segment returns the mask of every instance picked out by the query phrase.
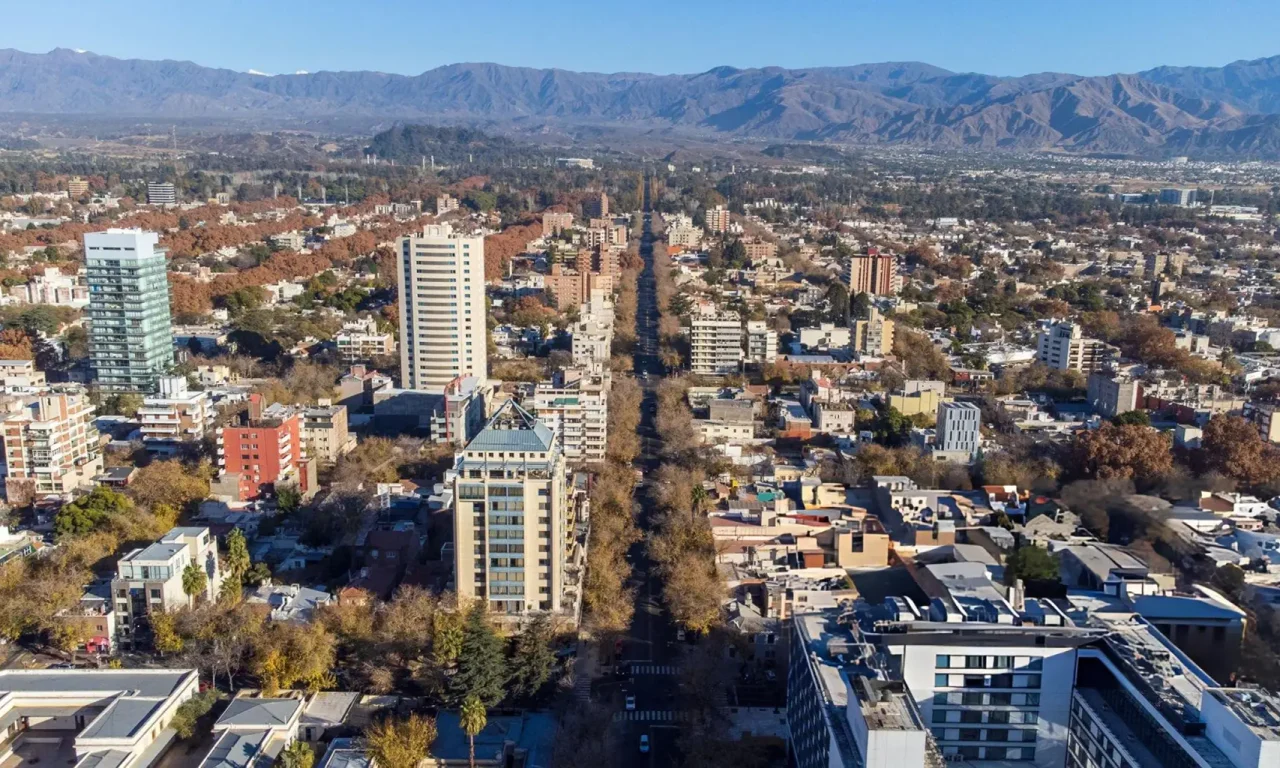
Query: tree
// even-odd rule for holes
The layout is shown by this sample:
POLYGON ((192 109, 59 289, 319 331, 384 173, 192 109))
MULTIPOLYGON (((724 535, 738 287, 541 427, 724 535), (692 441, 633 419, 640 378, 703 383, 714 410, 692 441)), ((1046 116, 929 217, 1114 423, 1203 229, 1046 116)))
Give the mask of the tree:
POLYGON ((166 504, 189 511, 194 504, 206 498, 209 493, 209 480, 212 470, 207 464, 193 469, 176 460, 154 461, 139 470, 129 486, 127 493, 141 506, 152 508, 159 504, 166 504))
POLYGON ((436 722, 432 719, 416 713, 403 720, 383 719, 369 726, 364 733, 366 750, 379 768, 416 768, 421 760, 426 757, 437 736, 436 722))
POLYGON ((1149 413, 1143 410, 1131 410, 1116 415, 1112 420, 1116 425, 1136 425, 1149 427, 1151 424, 1149 413))
POLYGON ((848 291, 844 284, 838 280, 831 283, 826 292, 826 296, 829 306, 828 321, 843 326, 849 326, 851 304, 848 291))
POLYGON ((190 598, 194 599, 205 595, 208 585, 208 580, 206 572, 199 564, 192 562, 185 567, 182 573, 182 586, 185 594, 190 598))
POLYGON ((289 689, 300 683, 313 688, 323 687, 329 676, 336 657, 335 639, 321 623, 299 624, 291 622, 272 622, 254 647, 253 670, 261 680, 263 689, 270 695, 282 689, 289 689))
POLYGON ((1072 447, 1073 465, 1083 476, 1101 479, 1120 478, 1132 478, 1136 481, 1153 481, 1170 470, 1173 464, 1170 437, 1150 428, 1139 425, 1106 423, 1099 428, 1078 435, 1072 447))
POLYGON ((550 677, 555 661, 555 655, 551 646, 553 638, 553 627, 549 614, 539 612, 516 639, 513 657, 511 663, 512 668, 510 688, 517 697, 532 697, 538 692, 550 677))
POLYGON ((127 516, 133 509, 133 503, 121 493, 104 487, 97 487, 90 494, 63 506, 55 516, 54 527, 58 536, 84 535, 104 528, 114 520, 127 516))
POLYGON ((457 672, 450 681, 451 697, 454 702, 462 702, 469 696, 476 696, 487 706, 493 706, 499 703, 505 695, 506 665, 501 640, 487 620, 485 603, 477 600, 466 614, 466 622, 463 628, 457 672))
POLYGON ((315 755, 311 746, 302 740, 295 740, 279 756, 277 763, 281 768, 312 768, 315 761, 315 755))
POLYGON ((149 614, 154 648, 160 654, 181 652, 185 645, 183 638, 176 632, 176 615, 171 613, 162 611, 156 611, 149 614))
POLYGON ((269 566, 261 561, 253 564, 246 573, 243 582, 242 586, 251 588, 255 588, 270 580, 272 576, 269 566))
POLYGON ((143 406, 143 398, 139 395, 131 393, 113 394, 102 401, 100 409, 103 414, 120 415, 132 419, 137 415, 137 410, 143 406))
POLYGON ((1213 416, 1205 426, 1198 455, 1204 472, 1215 471, 1232 478, 1247 486, 1258 487, 1276 482, 1280 475, 1280 450, 1263 440, 1255 426, 1242 417, 1221 415, 1213 416))
POLYGON ((1036 582, 1057 581, 1059 577, 1059 564, 1047 550, 1037 546, 1021 546, 1008 556, 1005 567, 1004 578, 1006 584, 1011 585, 1018 579, 1028 582, 1036 582))
POLYGON ((227 537, 227 545, 226 560, 228 577, 233 578, 238 582, 242 582, 245 575, 252 565, 245 537, 242 531, 238 527, 232 529, 227 537))
POLYGON ((207 690, 198 693, 180 705, 175 712, 169 727, 173 728, 179 738, 186 739, 191 738, 194 734, 197 721, 211 710, 217 699, 217 693, 213 690, 207 690))
POLYGON ((485 705, 477 695, 470 695, 463 702, 460 713, 460 724, 469 741, 469 768, 475 768, 475 755, 474 738, 487 726, 487 713, 485 705))

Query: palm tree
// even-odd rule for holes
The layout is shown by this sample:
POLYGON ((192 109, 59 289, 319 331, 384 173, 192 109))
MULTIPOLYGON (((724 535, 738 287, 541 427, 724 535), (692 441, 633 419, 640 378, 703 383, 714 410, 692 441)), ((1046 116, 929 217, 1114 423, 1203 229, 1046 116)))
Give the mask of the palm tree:
POLYGON ((315 761, 315 756, 311 746, 304 742, 295 740, 280 754, 279 763, 283 768, 312 768, 315 761))
POLYGON ((463 703, 460 714, 460 723, 463 730, 467 735, 469 740, 469 768, 475 768, 475 757, 474 738, 487 726, 487 713, 483 703, 476 695, 469 695, 463 703))
POLYGON ((182 586, 185 594, 190 598, 194 598, 198 595, 203 595, 207 588, 208 580, 206 573, 200 566, 195 563, 189 563, 184 569, 182 573, 182 586))

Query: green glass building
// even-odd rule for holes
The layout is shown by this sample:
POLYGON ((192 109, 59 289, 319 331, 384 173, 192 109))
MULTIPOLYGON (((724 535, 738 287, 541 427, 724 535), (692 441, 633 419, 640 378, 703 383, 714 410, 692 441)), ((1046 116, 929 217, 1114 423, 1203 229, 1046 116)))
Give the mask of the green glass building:
POLYGON ((104 392, 153 392, 158 378, 172 367, 174 359, 166 259, 163 250, 158 248, 159 235, 137 229, 110 229, 104 232, 85 234, 84 243, 90 302, 88 309, 90 357, 94 378, 104 392))

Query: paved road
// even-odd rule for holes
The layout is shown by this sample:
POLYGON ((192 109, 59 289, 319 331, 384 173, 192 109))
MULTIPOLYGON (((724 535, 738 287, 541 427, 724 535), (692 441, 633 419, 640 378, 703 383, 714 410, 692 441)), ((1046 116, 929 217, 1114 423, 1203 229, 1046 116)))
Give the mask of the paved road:
MULTIPOLYGON (((675 644, 675 631, 661 603, 659 583, 641 541, 632 547, 629 556, 637 589, 633 622, 623 645, 621 654, 629 673, 626 678, 617 679, 614 722, 623 729, 619 764, 641 768, 672 765, 678 762, 675 741, 679 723, 684 715, 679 711, 678 680, 679 649, 675 644), (639 741, 642 734, 650 736, 651 748, 648 754, 639 753, 639 741), (635 710, 627 711, 622 706, 627 694, 635 695, 635 710)), ((639 430, 643 450, 636 464, 646 477, 636 494, 639 527, 647 533, 651 523, 648 509, 640 501, 646 498, 646 485, 659 464, 657 453, 659 442, 654 423, 656 407, 656 386, 662 374, 658 353, 658 313, 655 289, 653 236, 646 183, 645 210, 641 247, 645 267, 638 280, 637 313, 637 346, 634 356, 634 367, 644 392, 639 430)))

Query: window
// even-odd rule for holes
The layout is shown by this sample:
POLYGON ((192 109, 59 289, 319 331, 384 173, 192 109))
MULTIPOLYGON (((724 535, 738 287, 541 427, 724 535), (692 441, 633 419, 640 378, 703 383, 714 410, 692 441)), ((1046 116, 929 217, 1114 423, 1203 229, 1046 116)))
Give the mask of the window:
POLYGON ((950 665, 950 656, 946 655, 940 654, 936 656, 936 667, 940 669, 947 669, 950 665))
POLYGON ((945 687, 949 685, 949 676, 945 674, 935 674, 935 679, 934 683, 935 687, 945 687))

